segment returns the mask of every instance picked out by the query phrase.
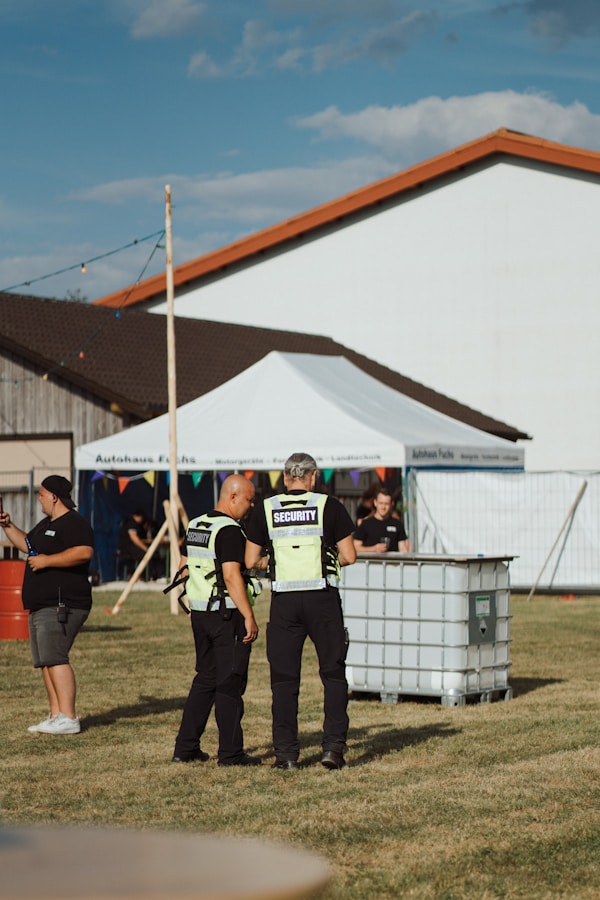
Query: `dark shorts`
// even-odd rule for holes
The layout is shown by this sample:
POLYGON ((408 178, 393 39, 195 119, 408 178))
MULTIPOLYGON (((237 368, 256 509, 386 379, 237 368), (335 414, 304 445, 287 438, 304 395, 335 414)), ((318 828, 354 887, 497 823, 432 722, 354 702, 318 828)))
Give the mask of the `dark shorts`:
POLYGON ((58 622, 56 607, 49 607, 31 612, 29 616, 30 646, 34 668, 58 666, 69 664, 69 652, 78 633, 81 629, 89 615, 89 610, 77 609, 73 608, 69 609, 68 621, 64 625, 58 622))

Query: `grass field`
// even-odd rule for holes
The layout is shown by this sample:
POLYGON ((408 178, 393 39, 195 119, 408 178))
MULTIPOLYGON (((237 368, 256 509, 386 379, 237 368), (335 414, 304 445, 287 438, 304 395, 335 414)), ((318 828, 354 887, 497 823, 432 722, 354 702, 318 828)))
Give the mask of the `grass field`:
POLYGON ((321 689, 312 648, 306 650, 301 697, 302 768, 294 773, 271 770, 269 681, 264 642, 267 600, 259 601, 257 617, 262 631, 253 650, 244 719, 247 751, 264 757, 261 769, 219 769, 215 763, 217 732, 212 720, 202 745, 212 756, 208 763, 183 766, 170 763, 183 703, 193 674, 193 650, 188 618, 169 614, 169 603, 160 592, 133 592, 117 617, 106 616, 103 605, 114 603, 118 594, 95 593, 95 608, 71 655, 79 686, 78 710, 84 731, 78 736, 29 735, 26 727, 46 715, 41 677, 31 669, 27 642, 0 641, 2 724, 0 739, 0 821, 5 825, 33 823, 94 824, 125 828, 200 831, 272 838, 317 851, 333 864, 334 875, 325 898, 600 898, 600 597, 585 597, 568 603, 556 597, 512 598, 511 700, 449 709, 434 700, 387 705, 363 695, 351 698, 348 767, 337 773, 320 767, 321 689))

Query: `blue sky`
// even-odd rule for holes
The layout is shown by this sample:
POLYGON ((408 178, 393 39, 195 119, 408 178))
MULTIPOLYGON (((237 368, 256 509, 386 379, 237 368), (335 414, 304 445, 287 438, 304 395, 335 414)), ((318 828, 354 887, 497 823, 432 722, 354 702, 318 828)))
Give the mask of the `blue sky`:
POLYGON ((61 297, 70 292, 94 299, 164 269, 164 251, 153 236, 165 226, 164 185, 171 184, 175 265, 503 126, 576 146, 600 150, 600 2, 593 0, 260 0, 0 0, 0 159, 0 289, 13 288, 17 292, 61 297), (138 240, 139 244, 88 264, 85 275, 78 265, 138 240), (74 265, 63 275, 36 280, 74 265))

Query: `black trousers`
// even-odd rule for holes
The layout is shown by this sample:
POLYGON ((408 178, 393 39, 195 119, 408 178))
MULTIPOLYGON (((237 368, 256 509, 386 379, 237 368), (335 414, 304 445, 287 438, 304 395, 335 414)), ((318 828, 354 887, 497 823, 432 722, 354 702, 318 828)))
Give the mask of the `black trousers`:
POLYGON ((191 611, 191 620, 196 650, 196 673, 184 709, 180 728, 176 739, 174 755, 186 758, 197 752, 213 705, 219 734, 218 758, 220 762, 229 762, 242 756, 244 751, 241 723, 244 712, 243 694, 246 688, 251 645, 242 643, 246 632, 242 614, 236 609, 231 611, 231 616, 225 620, 219 611, 204 612, 191 611))
POLYGON ((349 722, 347 713, 348 691, 345 670, 347 646, 340 596, 336 588, 323 591, 273 593, 267 630, 267 655, 271 670, 273 741, 276 758, 297 760, 299 753, 298 726, 298 705, 303 647, 307 636, 311 639, 317 652, 320 676, 324 690, 324 715, 322 748, 342 753, 345 749, 349 722))

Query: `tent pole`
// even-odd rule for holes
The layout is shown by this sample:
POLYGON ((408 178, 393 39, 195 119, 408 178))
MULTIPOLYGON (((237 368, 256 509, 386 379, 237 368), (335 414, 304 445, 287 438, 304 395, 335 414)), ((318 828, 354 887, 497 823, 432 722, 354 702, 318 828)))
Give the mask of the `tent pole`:
MULTIPOLYGON (((179 527, 178 480, 176 419, 177 405, 175 341, 174 316, 174 291, 172 245, 171 190, 168 184, 165 188, 166 204, 165 224, 167 319, 167 350, 168 384, 169 436, 169 468, 170 476, 169 491, 170 511, 173 522, 173 530, 170 529, 170 576, 173 581, 176 572, 179 555, 178 539, 179 527)), ((179 606, 176 597, 172 596, 170 603, 171 613, 178 614, 179 606)))
POLYGON ((116 615, 126 600, 135 584, 161 542, 169 526, 169 520, 165 519, 152 542, 131 576, 128 583, 113 607, 105 607, 105 611, 109 614, 116 615))

